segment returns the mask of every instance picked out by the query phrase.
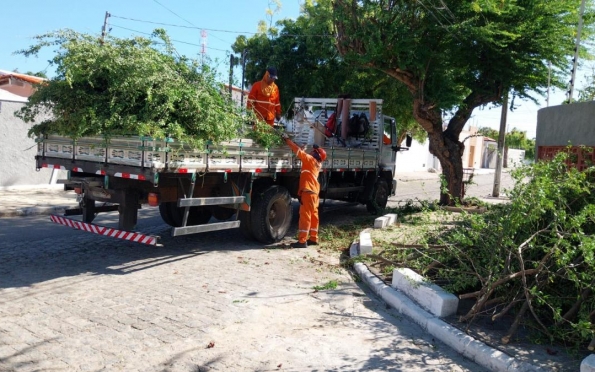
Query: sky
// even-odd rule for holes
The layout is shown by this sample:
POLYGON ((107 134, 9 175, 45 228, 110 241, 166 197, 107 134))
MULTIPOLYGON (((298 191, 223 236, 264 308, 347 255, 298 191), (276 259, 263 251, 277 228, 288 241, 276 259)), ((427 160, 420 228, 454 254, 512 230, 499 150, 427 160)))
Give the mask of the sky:
MULTIPOLYGON (((227 67, 231 47, 237 36, 242 35, 249 37, 255 33, 259 20, 267 20, 266 10, 271 7, 272 0, 107 0, 100 1, 43 0, 21 0, 11 5, 15 11, 7 12, 0 25, 0 70, 17 70, 22 73, 44 71, 51 78, 54 72, 48 66, 48 61, 53 55, 51 49, 42 50, 38 58, 32 57, 27 58, 12 53, 34 44, 33 36, 61 29, 70 29, 83 33, 100 35, 107 11, 111 15, 108 19, 109 34, 116 37, 148 36, 156 27, 165 28, 179 53, 190 57, 201 58, 204 43, 205 55, 219 63, 223 81, 228 82, 227 67)), ((547 106, 544 98, 536 105, 529 101, 517 101, 515 110, 507 115, 508 131, 514 128, 527 132, 528 138, 534 138, 538 110, 547 106)), ((501 107, 493 108, 476 109, 467 126, 500 128, 501 107)), ((303 0, 281 0, 281 10, 273 16, 273 22, 285 18, 297 18, 303 0)), ((550 92, 550 106, 559 105, 566 98, 565 92, 557 89, 550 92)), ((586 68, 578 70, 574 95, 575 100, 578 95, 577 91, 585 81, 586 68)), ((241 75, 237 70, 235 80, 239 81, 241 75)), ((279 70, 280 84, 284 72, 279 70)))

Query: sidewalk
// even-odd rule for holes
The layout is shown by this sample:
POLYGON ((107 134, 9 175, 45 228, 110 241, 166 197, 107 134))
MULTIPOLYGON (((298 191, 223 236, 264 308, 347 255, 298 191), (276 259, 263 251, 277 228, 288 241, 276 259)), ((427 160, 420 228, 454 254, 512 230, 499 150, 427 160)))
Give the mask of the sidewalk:
POLYGON ((44 185, 37 188, 12 188, 0 189, 0 218, 34 215, 53 214, 62 214, 65 209, 79 207, 76 200, 77 196, 73 191, 64 191, 62 185, 44 185))

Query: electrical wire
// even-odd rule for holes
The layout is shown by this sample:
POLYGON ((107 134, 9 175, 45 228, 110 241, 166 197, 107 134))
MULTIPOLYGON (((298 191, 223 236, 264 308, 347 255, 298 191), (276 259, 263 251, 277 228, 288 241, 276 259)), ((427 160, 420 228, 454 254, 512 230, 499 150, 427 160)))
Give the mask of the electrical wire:
POLYGON ((153 1, 167 10, 179 18, 190 24, 194 26, 191 22, 185 19, 173 11, 162 4, 158 1, 157 0, 153 0, 153 1))
MULTIPOLYGON (((137 33, 151 36, 153 34, 136 30, 117 25, 113 24, 110 26, 114 27, 137 33)), ((171 41, 179 43, 193 46, 202 47, 202 45, 200 44, 193 43, 172 39, 171 40, 171 41)), ((229 52, 229 50, 225 50, 211 47, 208 48, 211 49, 224 52, 229 52)))
MULTIPOLYGON (((128 17, 124 17, 111 14, 111 17, 132 21, 153 24, 165 26, 182 28, 203 30, 215 32, 231 33, 236 34, 247 34, 254 35, 261 34, 258 32, 239 31, 216 29, 202 28, 200 27, 166 23, 150 21, 137 19, 128 17)), ((330 37, 335 38, 335 35, 323 34, 281 34, 280 37, 284 36, 299 37, 330 37)))
MULTIPOLYGON (((196 27, 196 25, 182 17, 156 0, 152 0, 173 14, 187 23, 195 27, 196 27)), ((213 37, 223 42, 231 44, 231 43, 225 40, 221 39, 216 36, 213 35, 213 37)))

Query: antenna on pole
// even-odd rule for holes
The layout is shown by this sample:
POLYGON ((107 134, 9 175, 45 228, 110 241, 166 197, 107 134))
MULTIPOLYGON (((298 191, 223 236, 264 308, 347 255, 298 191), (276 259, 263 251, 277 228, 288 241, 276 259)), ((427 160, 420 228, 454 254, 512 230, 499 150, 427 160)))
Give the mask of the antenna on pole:
POLYGON ((202 61, 204 64, 204 60, 206 52, 207 40, 207 36, 208 34, 206 30, 202 29, 201 32, 201 49, 202 61))
POLYGON ((110 17, 110 13, 107 11, 106 10, 104 21, 102 28, 101 36, 100 40, 102 44, 103 44, 106 33, 107 28, 108 18, 110 17))

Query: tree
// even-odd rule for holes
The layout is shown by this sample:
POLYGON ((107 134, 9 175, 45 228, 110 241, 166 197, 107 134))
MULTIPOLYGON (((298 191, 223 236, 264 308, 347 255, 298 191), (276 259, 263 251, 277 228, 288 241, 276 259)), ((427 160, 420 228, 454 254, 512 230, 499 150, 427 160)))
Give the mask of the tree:
POLYGON ((428 137, 425 132, 413 119, 411 108, 411 98, 403 85, 381 72, 347 64, 339 54, 335 45, 332 20, 330 16, 330 3, 316 7, 306 3, 300 16, 295 20, 286 19, 276 22, 275 27, 271 27, 252 37, 239 36, 232 47, 237 54, 247 50, 246 81, 249 84, 261 79, 266 67, 272 65, 278 68, 280 78, 277 83, 281 93, 282 109, 291 116, 294 98, 299 97, 336 97, 340 94, 350 93, 353 98, 380 98, 384 100, 383 113, 396 118, 399 130, 399 144, 404 138, 406 133, 410 133, 418 140, 422 142, 428 137))
MULTIPOLYGON (((532 94, 542 95, 548 83, 548 62, 553 66, 552 85, 564 88, 569 63, 568 59, 574 52, 574 40, 578 18, 578 3, 566 1, 532 0, 502 1, 480 0, 421 0, 417 1, 395 0, 334 0, 331 15, 337 34, 337 48, 346 61, 380 71, 403 84, 412 98, 413 116, 427 133, 430 141, 430 152, 440 160, 449 192, 441 192, 440 204, 451 204, 461 197, 463 188, 462 155, 465 147, 458 137, 475 108, 491 104, 502 104, 504 95, 510 92, 514 97, 535 100, 532 94)), ((586 39, 593 35, 592 0, 589 5, 583 30, 586 39)), ((318 5, 325 4, 330 0, 318 1, 318 5)))
POLYGON ((479 127, 477 133, 495 140, 497 139, 499 135, 499 131, 495 129, 487 127, 479 127))
POLYGON ((587 77, 587 81, 586 86, 582 89, 578 91, 578 93, 579 97, 577 101, 580 102, 586 102, 595 100, 595 67, 592 67, 591 74, 591 75, 587 77))

